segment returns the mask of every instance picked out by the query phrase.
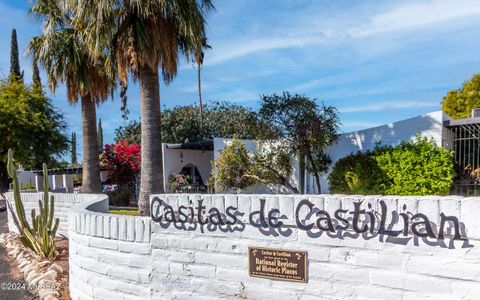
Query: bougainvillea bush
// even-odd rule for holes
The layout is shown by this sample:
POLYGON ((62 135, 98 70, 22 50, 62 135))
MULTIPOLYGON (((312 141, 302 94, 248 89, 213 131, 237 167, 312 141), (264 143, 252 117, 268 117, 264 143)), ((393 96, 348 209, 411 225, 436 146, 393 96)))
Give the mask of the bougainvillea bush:
POLYGON ((141 159, 140 155, 141 151, 140 145, 136 144, 131 144, 123 140, 115 144, 106 144, 101 157, 102 165, 110 170, 109 176, 112 181, 120 185, 126 185, 134 182, 140 171, 141 159))
POLYGON ((133 198, 135 194, 134 190, 136 178, 140 172, 141 160, 140 151, 141 149, 139 144, 131 144, 123 140, 115 144, 106 144, 101 156, 101 161, 102 167, 110 169, 109 176, 110 180, 117 185, 114 190, 108 192, 110 205, 123 206, 128 206, 133 198))

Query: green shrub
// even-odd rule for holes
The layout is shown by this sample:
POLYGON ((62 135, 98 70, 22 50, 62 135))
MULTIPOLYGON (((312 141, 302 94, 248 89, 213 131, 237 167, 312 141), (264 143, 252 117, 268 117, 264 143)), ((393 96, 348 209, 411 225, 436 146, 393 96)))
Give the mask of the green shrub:
POLYGON ((402 142, 399 146, 394 147, 380 155, 375 157, 379 166, 391 181, 385 190, 385 194, 396 195, 444 195, 449 193, 455 174, 453 160, 453 153, 435 145, 436 144, 426 138, 418 137, 412 142, 402 142))
POLYGON ((356 154, 352 154, 337 161, 329 177, 330 190, 332 193, 353 194, 383 194, 387 180, 386 176, 382 170, 378 166, 372 151, 362 152, 358 151, 356 154))
POLYGON ((256 181, 250 177, 244 174, 248 174, 253 164, 253 157, 249 152, 245 144, 240 141, 234 139, 231 144, 221 150, 219 155, 214 164, 212 170, 212 176, 216 181, 216 189, 223 191, 231 191, 244 189, 249 186, 256 183, 256 181))
POLYGON ((418 136, 414 141, 404 142, 395 147, 378 147, 374 150, 352 154, 337 161, 329 177, 330 191, 334 193, 353 194, 415 195, 443 195, 448 194, 455 175, 453 160, 453 153, 435 145, 433 141, 418 136))
POLYGON ((36 185, 31 183, 27 183, 29 184, 26 184, 22 186, 21 186, 20 190, 32 190, 36 189, 36 185))

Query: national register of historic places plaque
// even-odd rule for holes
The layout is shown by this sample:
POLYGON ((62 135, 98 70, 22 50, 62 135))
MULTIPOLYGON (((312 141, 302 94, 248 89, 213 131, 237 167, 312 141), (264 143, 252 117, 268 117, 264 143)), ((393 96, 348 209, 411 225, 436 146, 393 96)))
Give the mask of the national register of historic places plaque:
POLYGON ((290 250, 255 247, 249 247, 249 275, 253 277, 300 282, 308 282, 307 265, 307 251, 294 251, 290 250))

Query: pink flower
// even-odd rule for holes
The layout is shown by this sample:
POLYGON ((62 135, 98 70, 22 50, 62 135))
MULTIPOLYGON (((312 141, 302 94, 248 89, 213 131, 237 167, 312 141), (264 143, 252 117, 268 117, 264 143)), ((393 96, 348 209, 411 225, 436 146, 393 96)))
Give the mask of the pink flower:
POLYGON ((183 184, 184 182, 183 178, 184 177, 180 176, 177 178, 177 182, 180 184, 183 184))

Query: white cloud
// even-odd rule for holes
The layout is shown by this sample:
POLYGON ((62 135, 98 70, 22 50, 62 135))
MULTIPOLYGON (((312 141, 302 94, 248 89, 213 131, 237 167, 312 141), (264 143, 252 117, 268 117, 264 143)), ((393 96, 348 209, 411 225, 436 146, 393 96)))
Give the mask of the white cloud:
POLYGON ((219 47, 218 51, 212 51, 212 55, 206 54, 205 65, 215 65, 235 58, 242 57, 255 52, 277 49, 282 49, 296 47, 302 47, 317 44, 323 42, 324 38, 299 35, 297 36, 285 37, 265 38, 246 40, 240 43, 236 42, 225 47, 219 47))
POLYGON ((439 102, 407 101, 397 101, 393 102, 381 102, 370 104, 364 105, 366 104, 361 104, 353 106, 343 107, 339 108, 340 113, 366 112, 371 112, 389 110, 403 109, 422 108, 439 108, 439 102))
POLYGON ((353 37, 361 37, 373 35, 381 33, 401 30, 405 30, 439 23, 455 19, 460 19, 480 14, 480 6, 477 0, 458 0, 454 1, 436 0, 430 0, 412 4, 407 4, 376 15, 371 18, 371 23, 367 28, 351 31, 353 37))
MULTIPOLYGON (((436 0, 422 0, 412 4, 404 2, 400 5, 392 7, 366 18, 348 19, 344 16, 340 16, 333 22, 327 24, 320 22, 316 11, 310 12, 316 15, 302 16, 306 19, 312 19, 314 23, 302 23, 293 28, 291 23, 284 25, 284 31, 276 27, 273 32, 265 32, 259 37, 230 40, 222 44, 217 43, 213 50, 206 53, 205 65, 216 65, 237 58, 246 56, 253 53, 264 51, 291 48, 299 48, 360 38, 370 37, 381 34, 416 29, 446 22, 459 21, 480 14, 480 7, 477 0, 458 0, 454 1, 436 0), (291 34, 281 36, 278 32, 287 32, 291 34)), ((382 45, 388 50, 390 46, 382 45)))

